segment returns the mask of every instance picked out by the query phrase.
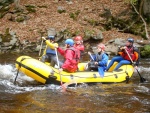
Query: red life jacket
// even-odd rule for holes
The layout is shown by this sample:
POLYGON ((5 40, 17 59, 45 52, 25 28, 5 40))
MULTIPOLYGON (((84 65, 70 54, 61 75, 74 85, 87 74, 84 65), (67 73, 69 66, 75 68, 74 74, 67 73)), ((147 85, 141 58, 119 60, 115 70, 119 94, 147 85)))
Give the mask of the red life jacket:
MULTIPOLYGON (((130 56, 133 61, 137 58, 136 57, 134 53, 134 47, 129 48, 128 46, 126 49, 130 56)), ((130 61, 130 59, 127 53, 125 52, 127 51, 123 51, 122 57, 125 59, 130 61)))
POLYGON ((68 48, 65 50, 69 50, 67 49, 74 51, 75 55, 74 53, 73 59, 76 60, 77 64, 79 62, 80 56, 80 51, 77 49, 73 47, 68 48))

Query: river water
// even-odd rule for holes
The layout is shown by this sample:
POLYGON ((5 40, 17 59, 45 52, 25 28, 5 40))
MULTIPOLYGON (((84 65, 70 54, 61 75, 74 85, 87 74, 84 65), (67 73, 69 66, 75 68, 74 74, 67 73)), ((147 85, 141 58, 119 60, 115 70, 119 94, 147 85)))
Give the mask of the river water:
MULTIPOLYGON (((5 54, 0 56, 0 113, 58 113, 150 113, 150 66, 150 59, 142 59, 140 63, 139 70, 140 74, 148 81, 145 83, 140 83, 138 74, 136 71, 128 84, 124 83, 120 83, 104 84, 100 83, 94 84, 81 84, 74 86, 69 87, 67 92, 62 92, 60 85, 56 85, 52 84, 44 85, 38 83, 31 78, 21 73, 19 73, 17 80, 16 85, 14 85, 14 81, 17 71, 15 67, 15 62, 16 58, 20 56, 19 54, 5 54)), ((28 55, 37 58, 37 53, 28 55)))

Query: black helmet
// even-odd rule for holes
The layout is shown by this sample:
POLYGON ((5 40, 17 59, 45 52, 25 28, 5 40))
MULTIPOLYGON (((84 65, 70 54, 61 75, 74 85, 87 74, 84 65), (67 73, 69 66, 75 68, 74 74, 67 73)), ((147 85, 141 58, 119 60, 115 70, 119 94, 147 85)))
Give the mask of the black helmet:
POLYGON ((128 38, 127 41, 131 43, 134 43, 134 39, 132 38, 128 38))
POLYGON ((49 39, 54 40, 55 37, 52 35, 50 35, 46 38, 49 39))

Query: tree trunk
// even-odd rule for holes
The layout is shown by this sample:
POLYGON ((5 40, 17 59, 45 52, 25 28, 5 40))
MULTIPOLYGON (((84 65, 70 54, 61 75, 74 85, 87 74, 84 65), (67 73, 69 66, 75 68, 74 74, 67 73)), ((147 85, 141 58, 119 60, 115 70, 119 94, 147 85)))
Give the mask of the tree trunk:
POLYGON ((150 0, 142 0, 144 1, 143 6, 143 12, 145 16, 149 16, 150 18, 150 0))
POLYGON ((138 21, 140 19, 140 15, 144 15, 142 14, 143 12, 143 8, 144 0, 140 0, 139 9, 138 21))

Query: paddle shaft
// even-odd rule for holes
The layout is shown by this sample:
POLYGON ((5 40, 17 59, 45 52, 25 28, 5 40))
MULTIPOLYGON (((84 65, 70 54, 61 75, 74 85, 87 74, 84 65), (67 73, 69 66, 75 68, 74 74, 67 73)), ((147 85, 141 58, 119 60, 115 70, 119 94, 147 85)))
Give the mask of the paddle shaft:
POLYGON ((93 61, 94 61, 94 59, 90 52, 89 53, 89 54, 93 61))
POLYGON ((42 47, 43 43, 43 39, 42 39, 39 52, 39 56, 40 58, 42 47))
MULTIPOLYGON (((137 68, 136 70, 140 78, 141 83, 142 82, 146 81, 145 78, 142 77, 137 68)), ((125 50, 132 63, 133 65, 134 63, 131 57, 126 49, 125 50)))
POLYGON ((17 74, 14 81, 14 84, 16 84, 16 80, 18 76, 20 67, 19 65, 17 72, 17 74))
MULTIPOLYGON (((60 69, 59 61, 57 52, 57 48, 55 48, 56 57, 57 61, 58 68, 60 69)), ((59 71, 60 78, 60 82, 62 86, 62 77, 59 71)))

